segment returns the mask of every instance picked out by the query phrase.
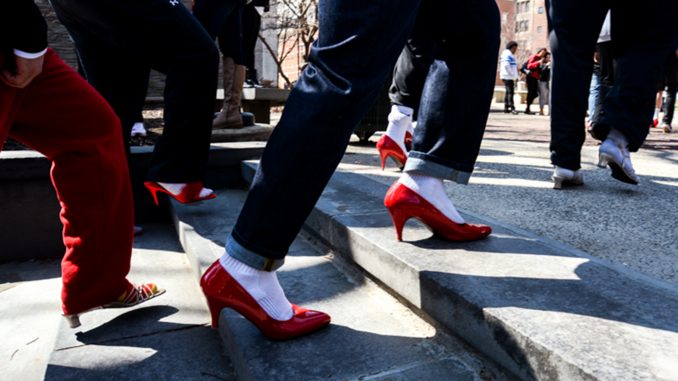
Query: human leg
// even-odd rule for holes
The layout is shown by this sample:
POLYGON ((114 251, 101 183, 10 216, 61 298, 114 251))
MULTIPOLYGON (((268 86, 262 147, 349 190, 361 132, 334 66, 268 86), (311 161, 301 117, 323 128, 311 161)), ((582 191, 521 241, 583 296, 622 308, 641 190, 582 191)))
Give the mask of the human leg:
POLYGON ((672 132, 672 123, 675 107, 676 97, 676 93, 678 89, 678 63, 674 62, 675 63, 669 63, 665 71, 665 78, 667 86, 667 93, 665 105, 666 108, 662 123, 663 132, 668 133, 672 132))
POLYGON ((539 86, 539 97, 540 111, 540 115, 544 115, 544 107, 548 105, 549 101, 549 85, 547 81, 540 81, 538 82, 539 86))
POLYGON ((385 203, 392 216, 400 240, 403 222, 410 217, 418 217, 428 223, 437 234, 447 239, 461 241, 479 239, 489 235, 490 227, 465 224, 444 191, 443 180, 447 179, 463 184, 468 182, 478 154, 487 119, 494 86, 494 74, 496 70, 496 53, 499 43, 498 17, 496 2, 487 0, 442 6, 438 4, 438 17, 463 12, 459 23, 450 26, 437 17, 428 22, 439 26, 439 55, 432 65, 424 87, 417 130, 414 137, 413 144, 405 169, 405 174, 391 188, 386 196, 385 203), (421 208, 412 206, 412 192, 428 202, 433 207, 421 208), (473 61, 462 59, 462 55, 475 57, 473 61))
POLYGON ((526 106, 525 113, 530 114, 532 113, 530 109, 533 102, 539 95, 539 89, 538 80, 530 75, 526 76, 527 91, 528 91, 526 102, 526 106))
MULTIPOLYGON (((309 63, 287 101, 282 118, 269 140, 249 193, 232 234, 227 240, 225 254, 256 270, 272 271, 281 266, 288 249, 342 157, 354 128, 370 106, 401 51, 412 27, 419 1, 383 0, 366 3, 356 0, 328 0, 319 3, 319 37, 310 54, 309 63), (365 52, 370 52, 370 60, 364 60, 365 52)), ((243 311, 248 308, 262 310, 270 317, 273 312, 267 311, 262 298, 257 297, 255 286, 244 286, 245 293, 228 301, 218 291, 219 286, 229 282, 230 272, 225 274, 217 262, 203 277, 203 289, 209 300, 213 301, 212 310, 217 312, 222 306, 231 305, 251 319, 251 314, 243 311), (252 298, 245 308, 239 300, 252 298)), ((291 306, 293 316, 289 321, 295 335, 307 333, 307 321, 314 330, 330 322, 327 314, 323 319, 306 316, 302 318, 296 306, 291 306)), ((259 325, 266 335, 270 329, 259 325)))
POLYGON ((604 1, 564 0, 550 0, 547 6, 548 10, 552 58, 551 97, 551 160, 554 165, 572 171, 578 171, 581 166, 581 150, 585 137, 584 121, 586 109, 586 99, 591 81, 592 67, 591 62, 596 46, 596 42, 608 8, 604 1))
MULTIPOLYGON (((131 3, 108 0, 93 2, 81 0, 52 0, 58 16, 78 45, 87 44, 86 49, 95 49, 90 41, 99 41, 101 47, 124 52, 126 57, 134 57, 140 66, 150 67, 167 75, 165 91, 165 130, 156 144, 147 179, 160 182, 175 183, 201 182, 205 172, 208 158, 214 100, 216 91, 217 53, 212 40, 205 31, 181 4, 158 0, 131 3)), ((110 73, 110 77, 115 77, 115 73, 110 73)))
POLYGON ((394 67, 392 83, 389 91, 392 107, 388 117, 389 122, 385 133, 376 144, 381 157, 383 169, 387 157, 392 157, 401 168, 406 164, 407 152, 411 147, 413 128, 413 122, 418 112, 422 91, 430 66, 434 59, 435 45, 435 29, 428 21, 437 9, 434 1, 424 0, 420 6, 414 28, 394 67))
MULTIPOLYGON (((62 207, 60 217, 64 226, 63 235, 66 252, 62 262, 62 308, 65 315, 72 315, 113 302, 122 296, 127 296, 132 286, 126 278, 129 270, 132 246, 133 212, 132 198, 119 120, 104 99, 75 72, 63 63, 53 52, 49 51, 46 56, 42 74, 33 81, 23 97, 17 110, 10 136, 39 151, 52 161, 52 180, 62 207)), ((156 286, 149 297, 162 293, 156 286)))
POLYGON ((613 3, 611 12, 615 33, 613 41, 615 53, 615 83, 604 102, 605 114, 602 121, 610 127, 610 132, 600 148, 600 166, 609 165, 614 179, 633 184, 638 184, 638 177, 635 173, 630 158, 630 153, 638 150, 649 133, 647 126, 652 123, 652 111, 655 101, 657 87, 665 60, 669 53, 674 50, 678 41, 678 31, 673 27, 671 17, 678 13, 678 3, 668 0, 651 3, 639 9, 627 3, 613 3), (651 26, 637 31, 637 22, 652 22, 651 26))
POLYGON ((505 100, 504 98, 505 107, 504 112, 507 113, 514 112, 515 110, 514 102, 515 88, 515 81, 511 80, 503 80, 505 87, 505 100))

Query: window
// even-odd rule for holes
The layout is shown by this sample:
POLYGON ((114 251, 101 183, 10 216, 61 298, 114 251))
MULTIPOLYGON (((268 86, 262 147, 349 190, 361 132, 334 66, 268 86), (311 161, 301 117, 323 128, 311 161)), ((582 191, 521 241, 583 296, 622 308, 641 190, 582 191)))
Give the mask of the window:
POLYGON ((525 20, 524 20, 516 23, 515 31, 516 33, 525 32, 529 30, 529 21, 525 20))
POLYGON ((539 7, 538 9, 538 13, 541 14, 543 14, 545 10, 544 7, 539 7))
POLYGON ((542 26, 538 26, 537 29, 537 33, 541 33, 543 32, 543 28, 542 26))

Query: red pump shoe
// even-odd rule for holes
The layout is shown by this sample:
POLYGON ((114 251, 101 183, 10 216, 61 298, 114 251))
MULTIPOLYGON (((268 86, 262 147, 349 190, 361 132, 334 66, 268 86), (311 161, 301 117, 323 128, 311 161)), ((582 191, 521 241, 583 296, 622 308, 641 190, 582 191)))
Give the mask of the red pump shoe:
POLYGON ((180 193, 175 195, 158 183, 154 181, 147 181, 143 184, 150 192, 156 205, 160 204, 157 197, 158 192, 167 194, 182 203, 186 204, 216 198, 216 193, 211 193, 202 197, 199 196, 204 187, 202 182, 193 182, 187 183, 180 193))
POLYGON ((289 320, 281 321, 271 318, 252 297, 221 265, 217 259, 201 277, 201 286, 207 299, 212 319, 212 327, 217 328, 220 313, 223 308, 231 308, 239 313, 252 323, 267 337, 274 340, 285 340, 290 339, 308 334, 328 325, 331 320, 330 316, 320 311, 309 310, 292 304, 293 316, 289 320))
POLYGON ((392 157, 396 162, 400 169, 403 169, 405 165, 407 159, 407 155, 397 143, 387 135, 383 135, 377 142, 376 147, 378 149, 381 159, 381 163, 382 171, 385 167, 385 162, 388 157, 392 157))
POLYGON ((399 182, 395 182, 389 189, 385 197, 384 203, 392 218, 396 231, 398 240, 402 242, 402 232, 405 222, 411 218, 416 218, 431 228, 436 235, 446 240, 459 242, 479 240, 488 236, 492 230, 490 226, 464 223, 460 224, 450 220, 434 206, 420 195, 399 182))
POLYGON ((408 130, 405 135, 404 142, 405 147, 408 152, 412 149, 413 136, 408 130))

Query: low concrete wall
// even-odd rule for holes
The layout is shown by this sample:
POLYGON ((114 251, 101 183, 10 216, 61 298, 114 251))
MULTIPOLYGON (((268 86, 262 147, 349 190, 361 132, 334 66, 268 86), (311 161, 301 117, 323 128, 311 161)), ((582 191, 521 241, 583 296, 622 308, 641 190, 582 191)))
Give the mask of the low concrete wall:
MULTIPOLYGON (((46 258, 60 258, 65 250, 61 238, 62 226, 59 219, 60 207, 51 183, 49 175, 50 163, 45 157, 35 151, 0 151, 0 227, 0 262, 46 258)), ((216 189, 231 187, 241 187, 244 183, 241 174, 240 163, 244 160, 259 158, 266 142, 240 142, 212 144, 208 170, 205 181, 206 186, 216 189)), ((168 202, 163 199, 159 208, 154 205, 149 193, 142 186, 150 160, 153 147, 133 147, 132 158, 132 178, 135 197, 135 216, 138 223, 164 220, 169 221, 168 202)))

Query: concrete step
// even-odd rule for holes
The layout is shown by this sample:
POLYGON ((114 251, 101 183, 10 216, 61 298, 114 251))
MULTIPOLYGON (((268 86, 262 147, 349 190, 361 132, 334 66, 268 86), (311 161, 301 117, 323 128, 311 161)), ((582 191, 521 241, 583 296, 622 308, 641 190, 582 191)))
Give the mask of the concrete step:
POLYGON ((129 279, 135 282, 154 281, 167 290, 165 294, 151 301, 129 309, 112 309, 91 311, 81 316, 82 327, 70 329, 60 314, 59 292, 61 287, 59 260, 44 260, 0 265, 0 279, 10 280, 7 287, 0 287, 0 335, 4 338, 0 348, 0 379, 29 381, 38 380, 219 380, 235 381, 236 377, 229 359, 225 356, 217 333, 209 327, 210 316, 200 289, 190 271, 186 256, 182 251, 171 224, 147 224, 143 235, 136 237, 129 279))
MULTIPOLYGON (((285 266, 277 273, 290 301, 306 307, 326 311, 334 318, 331 326, 309 336, 290 341, 274 342, 264 338, 254 326, 237 313, 229 309, 221 310, 219 331, 240 380, 420 380, 498 380, 509 379, 493 363, 425 321, 342 260, 331 253, 300 237, 295 240, 285 266)), ((234 223, 246 195, 245 190, 219 190, 217 199, 198 205, 172 204, 179 238, 189 258, 196 280, 208 266, 224 253, 224 242, 234 223)))
MULTIPOLYGON (((397 242, 390 217, 382 204, 387 186, 339 167, 306 223, 305 231, 318 238, 346 260, 357 264, 397 295, 425 313, 522 379, 553 380, 678 380, 678 290, 672 285, 593 258, 584 253, 501 222, 463 213, 467 221, 491 224, 495 232, 487 240, 471 243, 451 243, 436 239, 422 224, 411 220, 405 228, 404 242, 397 242)), ((251 181, 257 164, 251 162, 243 164, 243 176, 251 181)))
MULTIPOLYGON (((4 227, 0 232, 0 242, 4 243, 0 251, 0 262, 27 260, 41 258, 59 258, 63 255, 64 249, 61 236, 62 226, 59 220, 59 204, 50 180, 50 163, 44 156, 34 151, 5 151, 0 153, 0 212, 0 222, 4 227)), ((217 188, 242 184, 240 165, 242 160, 259 158, 266 142, 253 141, 247 142, 215 143, 211 145, 208 170, 205 181, 208 186, 217 188)), ((131 165, 134 174, 132 177, 135 196, 136 219, 140 222, 157 221, 163 217, 161 210, 155 207, 149 193, 145 189, 142 184, 153 153, 153 146, 132 147, 131 165)))

